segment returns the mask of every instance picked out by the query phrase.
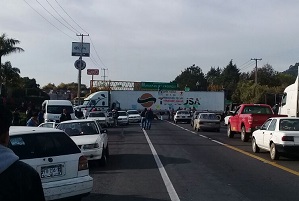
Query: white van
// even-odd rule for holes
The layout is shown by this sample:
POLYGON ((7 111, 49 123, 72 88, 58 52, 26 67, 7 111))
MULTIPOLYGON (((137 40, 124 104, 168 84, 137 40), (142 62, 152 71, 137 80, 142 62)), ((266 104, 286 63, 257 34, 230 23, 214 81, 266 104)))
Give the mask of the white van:
POLYGON ((68 110, 67 111, 70 115, 72 119, 75 119, 75 115, 72 103, 68 100, 45 100, 42 104, 42 109, 44 112, 44 122, 60 122, 60 116, 63 110, 64 109, 68 110))

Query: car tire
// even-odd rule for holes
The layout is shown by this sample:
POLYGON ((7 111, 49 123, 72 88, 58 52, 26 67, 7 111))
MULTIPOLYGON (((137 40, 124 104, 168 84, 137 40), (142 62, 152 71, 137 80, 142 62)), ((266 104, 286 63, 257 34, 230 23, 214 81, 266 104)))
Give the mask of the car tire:
POLYGON ((273 142, 270 146, 270 156, 272 160, 278 160, 279 158, 279 154, 274 143, 273 142))
POLYGON ((241 139, 243 142, 247 142, 249 139, 249 135, 250 134, 246 133, 246 130, 244 124, 241 128, 241 139))
POLYGON ((229 123, 227 126, 227 135, 229 138, 233 138, 234 137, 234 133, 235 132, 231 131, 231 127, 229 123))
POLYGON ((254 138, 252 138, 252 151, 255 153, 259 153, 260 152, 260 148, 258 147, 256 143, 256 139, 254 138))

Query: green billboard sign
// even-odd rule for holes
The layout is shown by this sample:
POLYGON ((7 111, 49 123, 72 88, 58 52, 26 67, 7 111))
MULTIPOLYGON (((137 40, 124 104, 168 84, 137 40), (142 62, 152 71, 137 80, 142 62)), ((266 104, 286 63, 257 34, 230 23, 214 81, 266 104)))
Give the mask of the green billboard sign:
POLYGON ((155 82, 141 82, 141 89, 150 90, 177 90, 178 88, 178 84, 176 83, 171 83, 155 82))

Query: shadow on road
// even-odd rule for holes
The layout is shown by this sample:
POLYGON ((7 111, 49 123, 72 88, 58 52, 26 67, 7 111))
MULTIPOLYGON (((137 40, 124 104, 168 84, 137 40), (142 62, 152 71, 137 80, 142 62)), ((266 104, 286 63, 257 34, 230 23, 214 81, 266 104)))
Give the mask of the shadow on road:
POLYGON ((82 201, 99 201, 97 200, 106 201, 168 201, 166 200, 156 199, 152 198, 148 198, 135 195, 118 195, 102 194, 98 194, 92 193, 88 196, 83 198, 82 201))

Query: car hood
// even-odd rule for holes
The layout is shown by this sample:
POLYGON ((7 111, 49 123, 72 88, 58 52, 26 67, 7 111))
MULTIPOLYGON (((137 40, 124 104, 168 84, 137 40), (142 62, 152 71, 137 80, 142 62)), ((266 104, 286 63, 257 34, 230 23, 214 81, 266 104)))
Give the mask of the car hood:
POLYGON ((140 117, 140 115, 138 114, 130 114, 129 117, 140 117))
POLYGON ((70 136, 71 138, 77 145, 92 144, 96 143, 96 142, 100 137, 100 135, 98 134, 94 134, 96 135, 88 135, 74 136, 70 136))

